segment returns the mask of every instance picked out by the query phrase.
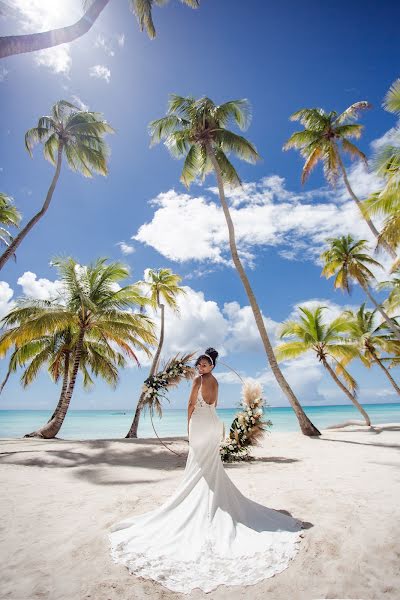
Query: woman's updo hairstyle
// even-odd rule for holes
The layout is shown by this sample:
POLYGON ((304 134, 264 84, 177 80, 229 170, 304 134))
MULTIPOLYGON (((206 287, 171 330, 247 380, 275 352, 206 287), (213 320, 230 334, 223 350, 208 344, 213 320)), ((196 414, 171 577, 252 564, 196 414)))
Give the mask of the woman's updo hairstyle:
POLYGON ((205 353, 200 355, 197 359, 195 365, 197 367, 199 363, 203 358, 207 360, 213 367, 215 367, 217 358, 218 356, 218 352, 213 348, 211 347, 206 349, 205 353))

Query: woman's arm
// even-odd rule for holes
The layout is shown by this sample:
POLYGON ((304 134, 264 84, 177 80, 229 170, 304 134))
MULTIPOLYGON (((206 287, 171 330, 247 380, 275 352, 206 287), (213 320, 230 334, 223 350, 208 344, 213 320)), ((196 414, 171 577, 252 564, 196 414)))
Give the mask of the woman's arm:
POLYGON ((215 408, 217 405, 218 401, 218 397, 219 385, 217 379, 216 381, 216 393, 215 408))
POLYGON ((188 405, 188 420, 187 424, 188 434, 189 436, 189 422, 192 414, 194 410, 198 393, 200 386, 201 377, 200 376, 196 376, 193 381, 190 395, 188 405))

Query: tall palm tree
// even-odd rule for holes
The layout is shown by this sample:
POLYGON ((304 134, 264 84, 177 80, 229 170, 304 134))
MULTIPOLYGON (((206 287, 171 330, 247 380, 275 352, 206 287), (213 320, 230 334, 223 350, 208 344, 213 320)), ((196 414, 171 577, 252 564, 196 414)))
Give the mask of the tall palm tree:
POLYGON ((238 174, 226 155, 232 153, 245 161, 253 163, 261 158, 253 145, 246 139, 227 128, 233 122, 242 130, 246 129, 250 122, 250 108, 247 99, 234 100, 218 105, 205 96, 199 99, 171 95, 166 116, 150 123, 151 143, 154 144, 165 138, 165 144, 174 157, 185 157, 181 180, 188 188, 198 175, 203 181, 207 173, 214 171, 217 181, 220 200, 228 228, 230 248, 232 259, 244 287, 273 373, 282 390, 286 395, 298 419, 302 432, 306 435, 321 435, 318 430, 307 417, 294 393, 282 373, 277 363, 261 312, 248 278, 238 254, 234 227, 225 195, 224 185, 239 186, 241 182, 238 174))
MULTIPOLYGON (((178 275, 173 273, 171 269, 165 268, 161 268, 157 270, 148 269, 146 280, 137 282, 150 292, 150 306, 155 310, 160 309, 161 314, 160 327, 160 335, 156 352, 155 352, 148 377, 153 376, 157 370, 164 341, 165 321, 165 304, 175 311, 179 313, 176 298, 179 294, 186 294, 186 291, 178 285, 182 278, 178 275)), ((145 400, 144 391, 142 391, 138 401, 134 417, 129 431, 125 438, 137 438, 137 434, 140 416, 145 404, 145 400)))
MULTIPOLYGON (((21 219, 21 212, 14 206, 12 198, 1 191, 0 193, 0 245, 3 246, 9 247, 13 239, 13 237, 6 227, 1 226, 13 226, 18 227, 21 219)), ((16 262, 16 256, 14 252, 13 256, 16 262)))
MULTIPOLYGON (((63 290, 58 300, 41 303, 28 298, 21 298, 16 305, 0 322, 9 328, 0 336, 0 356, 4 355, 13 344, 18 347, 30 342, 38 341, 45 335, 55 336, 70 329, 71 340, 67 339, 71 351, 71 365, 64 364, 64 381, 66 388, 53 419, 37 431, 30 434, 48 438, 56 436, 61 427, 69 407, 76 380, 77 374, 86 353, 96 348, 96 343, 118 347, 125 355, 139 363, 133 348, 140 348, 150 355, 147 345, 155 343, 154 324, 150 318, 143 314, 131 312, 130 306, 147 305, 149 300, 143 296, 140 285, 134 284, 119 288, 118 281, 129 276, 129 269, 121 263, 117 262, 105 265, 106 258, 100 258, 92 265, 81 267, 72 257, 53 259, 52 264, 58 268, 63 290), (86 340, 90 340, 90 344, 85 345, 86 340), (69 385, 65 384, 67 376, 69 385)), ((100 356, 90 358, 96 370, 102 365, 105 373, 105 365, 100 356)), ((109 353, 113 361, 116 354, 109 353)), ((110 370, 107 376, 113 380, 110 370)))
POLYGON ((79 172, 86 177, 92 177, 94 172, 104 175, 108 173, 107 162, 108 148, 103 138, 104 134, 114 132, 113 128, 105 121, 99 113, 84 111, 67 101, 61 100, 54 104, 50 116, 44 116, 39 119, 37 127, 28 130, 25 136, 25 147, 32 157, 32 149, 35 144, 41 142, 44 146, 44 157, 56 167, 55 171, 42 208, 35 214, 11 243, 7 249, 0 257, 0 269, 2 268, 34 225, 44 216, 50 204, 61 171, 62 159, 64 153, 68 164, 71 169, 79 172))
MULTIPOLYGON (((44 32, 24 35, 7 36, 0 38, 0 59, 12 55, 30 52, 52 47, 65 43, 71 42, 79 38, 89 31, 99 16, 110 0, 82 0, 84 12, 82 17, 72 25, 44 32)), ((129 5, 136 16, 141 30, 145 29, 150 38, 154 38, 156 33, 152 17, 152 11, 153 5, 163 6, 168 0, 129 0, 129 5)), ((197 8, 199 5, 199 0, 182 0, 180 1, 192 8, 197 8)))
MULTIPOLYGON (((358 158, 367 163, 366 155, 355 145, 351 142, 349 138, 360 138, 363 126, 357 123, 352 123, 361 111, 371 107, 367 101, 361 101, 353 104, 340 114, 334 111, 328 113, 320 108, 304 108, 293 113, 290 118, 293 121, 299 121, 304 126, 304 130, 293 133, 284 145, 282 150, 287 150, 292 148, 300 150, 301 155, 306 159, 302 172, 301 180, 304 184, 311 171, 320 160, 323 165, 324 174, 329 184, 334 187, 341 173, 349 194, 356 204, 374 236, 378 239, 379 233, 372 222, 363 209, 363 205, 361 201, 356 195, 349 182, 346 169, 343 162, 339 145, 340 143, 342 150, 350 154, 351 158, 358 158)), ((382 245, 392 258, 396 258, 396 254, 391 246, 382 240, 382 245)))
POLYGON ((349 323, 347 318, 341 315, 329 323, 324 323, 322 319, 322 311, 328 307, 320 305, 313 310, 298 306, 300 313, 299 320, 287 320, 280 326, 278 335, 281 339, 287 337, 293 338, 279 345, 274 350, 279 361, 294 359, 309 351, 314 352, 319 360, 339 387, 362 414, 368 426, 372 425, 368 414, 358 401, 356 395, 358 387, 357 383, 343 365, 343 360, 358 357, 360 353, 356 345, 350 343, 343 338, 343 334, 349 330, 349 323), (335 371, 340 372, 350 389, 341 381, 335 371), (335 365, 335 369, 331 366, 330 361, 335 365))
MULTIPOLYGON (((383 224, 381 232, 378 238, 378 244, 385 242, 396 248, 400 245, 400 126, 397 124, 391 136, 391 142, 384 145, 375 155, 373 159, 373 167, 376 172, 385 182, 384 187, 379 191, 374 193, 362 203, 368 215, 384 215, 386 218, 383 224)), ((383 104, 384 108, 400 117, 400 79, 397 79, 386 94, 383 104)), ((400 263, 399 257, 393 266, 391 271, 396 270, 400 263)))
POLYGON ((355 241, 352 236, 350 234, 338 238, 330 237, 326 239, 330 244, 329 248, 320 255, 325 264, 321 274, 328 278, 335 275, 334 287, 351 294, 351 282, 356 281, 362 288, 367 296, 376 308, 381 314, 390 329, 399 341, 400 339, 400 328, 387 314, 383 307, 375 299, 370 290, 369 285, 376 278, 369 269, 367 265, 383 268, 381 264, 365 252, 368 248, 366 240, 355 241))
MULTIPOLYGON (((359 357, 365 366, 370 367, 373 363, 377 364, 387 377, 398 394, 400 394, 400 388, 392 377, 388 370, 383 363, 392 358, 382 358, 380 353, 385 352, 400 355, 400 342, 393 339, 393 335, 387 332, 387 327, 385 322, 377 324, 376 309, 372 311, 365 310, 365 303, 363 303, 356 313, 351 310, 346 310, 341 314, 348 318, 349 323, 348 336, 351 341, 356 344, 360 352, 359 357)), ((341 362, 344 367, 353 357, 345 357, 341 362)))

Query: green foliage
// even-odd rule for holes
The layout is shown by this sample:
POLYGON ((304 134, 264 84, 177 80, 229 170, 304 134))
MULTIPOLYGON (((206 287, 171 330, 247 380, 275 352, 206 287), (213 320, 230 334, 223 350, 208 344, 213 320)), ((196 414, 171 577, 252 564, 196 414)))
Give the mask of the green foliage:
POLYGON ((71 169, 80 173, 86 177, 93 177, 93 171, 105 176, 108 172, 107 161, 109 150, 103 138, 106 133, 114 133, 114 129, 103 119, 101 113, 85 111, 65 100, 61 100, 53 105, 51 115, 39 118, 37 126, 27 131, 25 135, 25 146, 31 157, 34 145, 38 143, 43 144, 44 158, 56 166, 59 151, 64 153, 68 164, 71 169))
POLYGON ((254 162, 260 159, 254 145, 243 137, 227 129, 228 125, 235 124, 241 129, 247 128, 251 118, 250 106, 247 100, 243 99, 230 101, 220 105, 215 105, 213 101, 206 97, 198 99, 172 94, 169 100, 167 115, 163 118, 152 121, 149 126, 152 145, 163 140, 172 156, 185 159, 181 176, 182 183, 187 187, 198 177, 202 180, 214 169, 211 160, 211 153, 213 152, 221 171, 223 181, 233 186, 240 185, 240 179, 234 167, 227 157, 231 153, 248 162, 254 162))
POLYGON ((293 133, 284 145, 282 150, 297 149, 305 159, 305 163, 303 167, 301 180, 303 184, 318 162, 322 162, 325 177, 330 184, 334 186, 341 172, 341 161, 339 153, 339 143, 343 151, 349 153, 351 158, 359 158, 366 163, 367 161, 365 154, 350 142, 349 138, 360 138, 363 126, 352 122, 358 117, 361 111, 370 108, 370 104, 364 100, 353 104, 340 114, 333 111, 328 113, 320 108, 304 108, 293 113, 290 118, 293 121, 298 121, 304 126, 304 130, 293 133))

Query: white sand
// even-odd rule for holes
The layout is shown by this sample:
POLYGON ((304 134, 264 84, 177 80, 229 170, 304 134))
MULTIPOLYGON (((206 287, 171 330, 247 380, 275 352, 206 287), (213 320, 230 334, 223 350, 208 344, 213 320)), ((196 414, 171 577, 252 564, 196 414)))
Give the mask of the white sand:
POLYGON ((285 571, 254 586, 244 588, 222 586, 207 595, 197 588, 190 596, 174 593, 153 582, 130 575, 126 568, 111 561, 106 534, 111 524, 128 516, 155 508, 169 496, 182 475, 188 447, 185 438, 166 438, 174 450, 182 453, 179 457, 166 450, 156 439, 132 440, 93 440, 75 441, 26 439, 0 440, 2 473, 1 498, 1 599, 24 600, 127 600, 184 598, 296 600, 337 599, 400 599, 400 525, 399 512, 400 490, 400 424, 374 431, 355 426, 340 430, 324 430, 321 439, 308 438, 299 433, 272 433, 267 435, 263 446, 253 451, 258 461, 226 466, 229 476, 245 495, 272 508, 284 510, 308 524, 298 554, 285 571))

